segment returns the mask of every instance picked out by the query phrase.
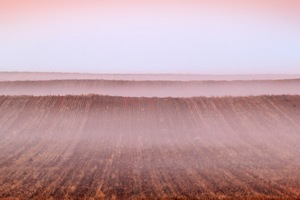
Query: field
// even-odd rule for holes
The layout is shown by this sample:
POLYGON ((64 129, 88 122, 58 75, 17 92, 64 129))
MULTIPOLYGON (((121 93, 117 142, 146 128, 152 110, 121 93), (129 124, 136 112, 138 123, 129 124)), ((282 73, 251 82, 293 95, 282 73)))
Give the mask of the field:
POLYGON ((225 96, 276 95, 293 95, 300 94, 300 79, 288 79, 284 80, 241 80, 223 81, 217 80, 189 81, 150 81, 142 80, 138 81, 118 80, 51 80, 19 81, 0 81, 0 95, 32 95, 37 96, 60 95, 72 95, 93 94, 123 97, 187 97, 204 96, 208 97, 215 96, 225 96))
POLYGON ((0 96, 0 198, 9 199, 176 199, 300 199, 300 95, 290 95, 234 97, 149 98, 123 97, 88 95, 70 96, 0 96))

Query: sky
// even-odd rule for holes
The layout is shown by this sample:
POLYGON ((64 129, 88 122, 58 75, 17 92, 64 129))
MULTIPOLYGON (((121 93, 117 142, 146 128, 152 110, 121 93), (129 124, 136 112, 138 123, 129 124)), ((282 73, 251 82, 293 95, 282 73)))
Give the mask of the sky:
POLYGON ((76 72, 101 73, 167 73, 214 74, 300 74, 300 0, 226 0, 222 1, 210 0, 83 0, 0 0, 0 71, 76 72))

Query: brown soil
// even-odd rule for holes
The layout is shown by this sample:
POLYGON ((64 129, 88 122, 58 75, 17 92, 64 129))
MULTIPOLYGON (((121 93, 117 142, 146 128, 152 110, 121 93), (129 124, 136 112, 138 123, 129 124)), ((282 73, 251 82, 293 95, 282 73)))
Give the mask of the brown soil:
POLYGON ((120 199, 300 199, 300 96, 273 96, 208 98, 204 97, 190 98, 134 98, 99 96, 90 95, 88 96, 45 96, 41 97, 25 96, 0 96, 0 198, 11 199, 120 199))

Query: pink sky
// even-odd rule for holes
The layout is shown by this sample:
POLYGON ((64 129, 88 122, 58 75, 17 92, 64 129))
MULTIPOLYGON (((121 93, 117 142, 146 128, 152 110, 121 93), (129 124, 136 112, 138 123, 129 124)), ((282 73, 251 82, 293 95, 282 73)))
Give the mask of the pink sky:
POLYGON ((300 73, 300 60, 296 53, 300 48, 300 0, 226 0, 222 1, 210 0, 147 0, 143 1, 131 0, 106 0, 102 1, 90 0, 24 0, 14 1, 0 0, 0 41, 2 45, 0 51, 5 59, 0 64, 0 71, 55 71, 121 73, 171 72, 178 73, 184 72, 193 73, 300 73))
POLYGON ((230 9, 228 10, 237 9, 241 11, 264 12, 264 14, 279 15, 288 19, 297 21, 298 19, 293 17, 299 17, 300 1, 296 0, 246 0, 242 1, 236 0, 226 0, 222 1, 208 0, 150 0, 143 1, 133 0, 125 0, 121 1, 111 0, 98 1, 94 0, 81 1, 75 0, 44 0, 46 1, 32 0, 12 1, 0 0, 0 15, 3 21, 3 16, 5 21, 13 19, 21 19, 25 16, 38 16, 47 13, 55 14, 55 12, 60 11, 67 12, 72 10, 93 9, 97 9, 100 11, 122 9, 122 10, 139 9, 143 10, 149 8, 151 8, 157 11, 161 9, 165 11, 171 8, 175 8, 189 12, 192 11, 196 11, 202 7, 210 8, 211 9, 217 8, 230 9))

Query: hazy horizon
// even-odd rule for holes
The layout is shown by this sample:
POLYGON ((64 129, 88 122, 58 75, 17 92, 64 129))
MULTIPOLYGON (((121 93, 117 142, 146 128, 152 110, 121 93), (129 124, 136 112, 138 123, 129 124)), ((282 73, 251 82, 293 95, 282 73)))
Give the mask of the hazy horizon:
POLYGON ((83 74, 102 75, 200 75, 207 76, 205 75, 214 76, 232 76, 230 75, 236 76, 240 76, 238 75, 245 76, 253 76, 257 75, 259 76, 268 75, 272 76, 281 75, 295 76, 300 75, 300 71, 299 73, 194 73, 188 72, 184 73, 164 72, 166 73, 160 72, 156 72, 150 73, 144 72, 140 73, 120 72, 103 73, 99 72, 88 72, 68 71, 46 71, 38 70, 34 71, 18 70, 2 70, 4 71, 0 71, 0 73, 39 73, 58 74, 83 74))

